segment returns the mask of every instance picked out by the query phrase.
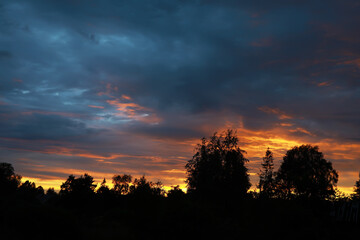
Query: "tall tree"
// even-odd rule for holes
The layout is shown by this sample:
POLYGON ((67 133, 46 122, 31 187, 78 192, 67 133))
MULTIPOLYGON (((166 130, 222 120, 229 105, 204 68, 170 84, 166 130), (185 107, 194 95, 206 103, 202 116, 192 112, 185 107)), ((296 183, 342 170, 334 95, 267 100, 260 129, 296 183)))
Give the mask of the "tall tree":
POLYGON ((78 178, 77 179, 74 175, 70 175, 66 181, 61 185, 60 196, 61 196, 66 199, 73 200, 79 202, 83 201, 85 202, 89 200, 93 197, 94 193, 94 191, 97 185, 95 184, 94 183, 93 177, 85 173, 86 174, 82 175, 78 178))
POLYGON ((167 192, 167 197, 170 199, 180 200, 184 198, 185 196, 185 192, 181 189, 179 185, 175 186, 172 186, 172 189, 167 192))
POLYGON ((319 150, 318 146, 304 145, 294 147, 290 150, 287 151, 276 177, 279 188, 284 191, 288 197, 291 194, 310 199, 324 199, 335 194, 334 188, 338 181, 338 174, 336 170, 334 170, 330 161, 325 160, 323 154, 319 150))
POLYGON ((15 174, 13 166, 9 163, 2 162, 4 163, 0 163, 0 195, 5 195, 16 191, 21 182, 21 178, 23 178, 19 175, 15 174))
POLYGON ((197 145, 195 154, 191 160, 189 160, 185 167, 187 171, 187 180, 186 180, 189 192, 195 192, 201 195, 222 195, 227 194, 240 196, 244 196, 251 185, 249 179, 248 169, 245 167, 245 163, 248 161, 244 156, 245 151, 238 146, 238 138, 233 130, 228 130, 224 133, 219 135, 216 132, 210 139, 202 138, 201 143, 197 145))
POLYGON ((97 189, 97 194, 99 195, 103 195, 111 193, 110 192, 110 190, 106 184, 106 179, 104 178, 98 190, 97 189))
POLYGON ((113 176, 112 181, 114 185, 114 186, 113 190, 117 193, 121 195, 125 195, 129 193, 129 187, 132 180, 132 176, 130 175, 124 174, 122 175, 117 175, 113 176))
POLYGON ((360 172, 359 174, 359 179, 355 182, 354 193, 355 191, 354 197, 360 199, 360 172))
POLYGON ((135 179, 131 187, 130 188, 129 192, 133 195, 140 198, 152 196, 164 196, 165 192, 163 189, 163 184, 159 181, 154 183, 154 182, 149 181, 144 177, 146 176, 143 176, 139 179, 135 179))
POLYGON ((273 159, 274 161, 273 154, 268 147, 262 162, 261 164, 262 166, 262 170, 260 170, 259 179, 260 177, 258 188, 259 186, 260 193, 260 197, 263 197, 268 198, 273 196, 274 192, 274 176, 273 169, 274 171, 274 166, 273 159))

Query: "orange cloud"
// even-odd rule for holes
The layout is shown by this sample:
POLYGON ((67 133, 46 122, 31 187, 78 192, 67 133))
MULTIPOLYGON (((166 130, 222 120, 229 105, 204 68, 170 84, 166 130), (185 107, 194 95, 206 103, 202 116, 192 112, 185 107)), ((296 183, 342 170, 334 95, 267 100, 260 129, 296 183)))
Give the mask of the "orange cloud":
POLYGON ((115 97, 111 95, 113 94, 113 93, 118 91, 118 87, 116 86, 112 86, 112 84, 110 83, 106 83, 106 89, 107 90, 103 91, 97 93, 98 96, 102 96, 105 95, 111 97, 115 97))
MULTIPOLYGON (((358 177, 358 173, 360 170, 360 143, 348 142, 344 142, 340 140, 332 139, 324 139, 311 141, 311 139, 307 137, 290 135, 291 131, 286 128, 276 127, 272 129, 259 131, 254 131, 244 128, 242 122, 229 124, 221 128, 217 132, 221 132, 229 128, 235 129, 239 138, 239 144, 241 148, 247 152, 246 157, 250 160, 247 164, 253 186, 253 189, 258 180, 257 175, 252 173, 259 173, 261 166, 261 160, 264 155, 267 148, 269 147, 271 151, 273 151, 275 159, 275 170, 279 167, 286 152, 294 146, 299 146, 303 144, 309 144, 319 146, 321 152, 323 152, 325 159, 330 160, 333 164, 334 168, 339 172, 340 178, 339 176, 338 188, 342 191, 348 194, 352 193, 354 184, 358 177)), ((299 131, 311 136, 315 135, 303 128, 296 128, 295 131, 299 131)))
POLYGON ((153 113, 153 110, 132 102, 122 102, 118 99, 114 99, 116 100, 107 100, 106 102, 111 105, 116 107, 118 112, 116 115, 130 119, 131 119, 147 123, 157 123, 161 121, 161 119, 157 117, 155 113, 153 113))
POLYGON ((103 106, 89 105, 88 106, 88 107, 95 108, 104 109, 104 107, 103 106))
POLYGON ((113 159, 127 157, 132 157, 132 155, 119 154, 101 155, 91 153, 84 150, 71 148, 61 147, 54 147, 46 149, 45 149, 38 152, 49 154, 53 154, 67 156, 74 156, 87 158, 100 159, 113 159))
POLYGON ((320 87, 326 86, 330 86, 332 84, 329 82, 321 82, 316 85, 320 87))
POLYGON ((346 65, 354 65, 360 68, 360 58, 356 58, 358 59, 354 59, 340 62, 337 64, 346 65))
POLYGON ((297 132, 304 133, 311 136, 316 136, 307 130, 303 128, 297 127, 299 128, 288 130, 291 132, 296 133, 297 132))
MULTIPOLYGON (((196 138, 183 139, 179 140, 175 139, 155 139, 150 136, 141 135, 140 138, 153 144, 155 153, 147 155, 132 155, 115 152, 104 154, 91 152, 88 150, 84 150, 79 147, 62 147, 54 146, 48 147, 43 150, 25 150, 30 151, 56 155, 88 158, 93 160, 79 168, 65 168, 62 164, 62 168, 45 166, 34 166, 35 170, 49 171, 63 175, 66 174, 75 174, 80 175, 86 172, 91 175, 100 183, 103 177, 107 178, 109 182, 113 174, 119 174, 126 173, 137 177, 145 174, 148 179, 152 181, 161 180, 168 190, 170 186, 179 185, 183 188, 186 187, 185 183, 186 173, 184 167, 187 161, 191 158, 194 153, 194 148, 201 140, 196 138)), ((348 193, 352 193, 353 185, 358 177, 356 173, 360 168, 360 143, 348 142, 344 142, 334 139, 324 139, 311 141, 308 136, 294 136, 292 133, 296 131, 311 135, 312 133, 306 129, 300 128, 289 129, 290 126, 278 124, 272 129, 257 131, 246 129, 240 118, 239 121, 228 121, 224 126, 217 129, 220 132, 229 128, 236 129, 239 140, 240 147, 247 152, 246 157, 250 160, 247 164, 249 171, 251 180, 254 188, 258 181, 258 176, 261 166, 261 160, 264 155, 267 148, 273 151, 275 159, 275 169, 278 169, 287 150, 302 144, 310 144, 319 146, 320 151, 324 153, 326 159, 332 161, 334 168, 339 172, 340 176, 338 186, 340 190, 348 193)), ((36 183, 42 185, 43 182, 47 187, 66 179, 55 179, 51 176, 25 174, 24 176, 35 178, 39 178, 36 183)), ((282 114, 280 110, 273 111, 266 109, 273 114, 282 114)), ((216 128, 208 126, 208 130, 216 128)), ((23 175, 20 171, 19 174, 23 175)))
POLYGON ((293 117, 289 115, 277 108, 271 108, 267 106, 262 106, 264 107, 258 107, 258 110, 262 111, 266 113, 271 114, 278 115, 278 118, 282 120, 289 119, 293 119, 293 117))
POLYGON ((121 97, 126 100, 131 100, 133 99, 129 96, 123 94, 121 97))
POLYGON ((290 127, 294 125, 291 123, 280 123, 280 126, 286 127, 290 127))

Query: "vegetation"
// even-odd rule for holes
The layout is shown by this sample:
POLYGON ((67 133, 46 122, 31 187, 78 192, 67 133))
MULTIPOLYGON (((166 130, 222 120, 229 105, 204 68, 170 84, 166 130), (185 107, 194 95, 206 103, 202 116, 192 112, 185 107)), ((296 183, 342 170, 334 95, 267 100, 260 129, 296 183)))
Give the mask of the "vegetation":
POLYGON ((16 239, 32 237, 38 239, 121 239, 160 239, 215 238, 228 239, 253 238, 272 238, 313 239, 349 239, 358 235, 360 224, 358 203, 360 180, 355 183, 355 194, 351 197, 345 197, 335 188, 339 176, 316 146, 305 145, 293 147, 285 155, 278 171, 274 171, 274 155, 268 148, 261 164, 262 168, 259 174, 259 193, 249 191, 250 185, 248 170, 246 166, 247 160, 244 156, 245 151, 239 148, 235 132, 229 130, 219 135, 215 133, 210 139, 203 138, 197 147, 195 155, 186 165, 188 190, 186 194, 178 185, 165 192, 161 183, 148 181, 145 176, 133 179, 129 174, 114 175, 112 179, 113 188, 108 188, 105 178, 98 188, 92 177, 86 173, 78 178, 71 174, 63 183, 58 194, 52 187, 45 192, 43 188, 28 181, 21 183, 21 176, 16 174, 10 163, 0 163, 0 231, 4 239, 16 239))
POLYGON ((17 189, 20 184, 21 180, 21 176, 17 175, 14 173, 14 169, 11 164, 7 163, 0 163, 0 184, 1 192, 4 194, 8 194, 13 193, 17 189))
POLYGON ((207 196, 215 195, 220 196, 230 195, 238 197, 244 197, 251 185, 249 179, 248 169, 245 167, 245 163, 248 161, 244 156, 245 151, 239 148, 238 143, 238 139, 232 130, 228 130, 224 136, 215 134, 208 140, 204 137, 201 143, 197 146, 195 155, 193 157, 185 166, 187 171, 188 177, 187 176, 188 191, 196 193, 200 195, 207 196))
POLYGON ((354 197, 358 199, 360 199, 360 173, 359 176, 359 181, 358 179, 355 183, 354 192, 354 197))
POLYGON ((324 157, 322 153, 318 151, 318 146, 302 145, 291 148, 293 149, 287 151, 276 177, 277 184, 279 189, 286 197, 290 197, 291 195, 308 199, 327 199, 335 194, 334 188, 338 181, 338 173, 332 168, 332 163, 324 159, 324 157))
POLYGON ((258 185, 260 193, 259 192, 259 196, 262 198, 270 198, 274 196, 275 194, 274 192, 276 187, 275 186, 274 174, 273 169, 274 171, 274 165, 273 160, 274 162, 273 154, 270 150, 269 147, 263 158, 263 162, 261 163, 262 167, 262 170, 260 171, 259 178, 259 185, 258 185))

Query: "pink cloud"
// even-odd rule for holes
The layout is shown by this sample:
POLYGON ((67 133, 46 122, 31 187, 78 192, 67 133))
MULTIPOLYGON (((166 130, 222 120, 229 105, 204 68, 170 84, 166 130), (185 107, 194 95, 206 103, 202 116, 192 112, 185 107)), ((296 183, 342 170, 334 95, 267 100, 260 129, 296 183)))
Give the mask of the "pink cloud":
POLYGON ((283 120, 288 119, 293 119, 293 117, 277 108, 271 108, 267 106, 265 106, 257 108, 261 111, 265 112, 265 113, 277 115, 279 119, 283 120))
POLYGON ((107 100, 106 102, 111 105, 116 107, 118 112, 117 111, 116 115, 130 119, 131 119, 147 123, 157 123, 161 121, 161 119, 155 114, 153 110, 132 102, 123 102, 119 99, 115 99, 113 100, 107 100))
POLYGON ((321 87, 328 86, 329 86, 333 83, 327 82, 321 82, 317 84, 317 86, 321 87))
POLYGON ((23 80, 15 78, 13 80, 14 82, 23 83, 23 80))
POLYGON ((89 105, 88 106, 88 107, 101 109, 105 109, 104 108, 103 106, 89 105))

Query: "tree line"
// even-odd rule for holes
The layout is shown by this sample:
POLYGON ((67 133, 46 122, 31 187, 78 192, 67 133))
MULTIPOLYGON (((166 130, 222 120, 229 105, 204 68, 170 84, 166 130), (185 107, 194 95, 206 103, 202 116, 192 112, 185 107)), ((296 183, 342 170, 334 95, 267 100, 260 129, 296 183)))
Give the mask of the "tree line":
POLYGON ((348 239, 358 236, 359 225, 349 224, 348 220, 359 221, 359 209, 355 209, 360 204, 360 180, 356 181, 353 195, 349 198, 345 198, 335 189, 339 176, 330 161, 326 160, 317 146, 306 145, 296 146, 287 151, 278 169, 274 170, 274 156, 270 148, 266 150, 260 166, 259 181, 256 185, 259 191, 250 191, 251 184, 244 150, 239 147, 239 141, 235 131, 229 130, 219 134, 215 133, 211 137, 202 139, 195 149, 195 155, 185 164, 187 190, 186 194, 179 186, 173 186, 169 191, 165 191, 162 183, 149 181, 144 175, 137 179, 127 174, 116 174, 110 180, 113 185, 110 189, 105 178, 98 187, 93 177, 86 173, 78 177, 71 175, 62 183, 58 192, 51 188, 46 191, 41 187, 30 181, 21 182, 21 176, 15 173, 13 166, 8 163, 0 163, 0 232, 4 239, 22 239, 30 236, 39 239, 113 239, 117 238, 134 239, 185 239, 190 237, 200 239, 209 238, 234 239, 241 238, 264 239, 279 239, 290 236, 294 239, 348 239))
MULTIPOLYGON (((229 129, 221 134, 214 133, 210 138, 202 138, 196 149, 194 156, 189 160, 185 166, 187 174, 187 194, 202 198, 249 198, 247 197, 266 199, 276 198, 283 199, 307 199, 328 200, 337 197, 336 185, 339 177, 331 162, 325 159, 323 154, 317 146, 306 145, 296 146, 287 151, 278 170, 274 170, 274 155, 268 147, 262 160, 257 187, 259 192, 249 191, 251 185, 247 165, 248 160, 243 156, 246 152, 239 147, 239 140, 234 131, 229 129)), ((51 199, 57 195, 65 201, 84 201, 96 197, 107 198, 126 195, 140 197, 154 196, 161 197, 182 197, 186 193, 177 186, 172 186, 172 190, 165 191, 161 182, 152 182, 147 180, 145 176, 133 179, 131 175, 125 174, 112 176, 113 189, 107 186, 105 177, 98 190, 92 176, 86 173, 78 178, 71 174, 61 186, 58 195, 52 187, 45 192, 41 186, 37 187, 35 183, 28 181, 21 183, 21 176, 15 173, 12 165, 8 163, 0 163, 0 185, 2 196, 18 192, 19 196, 26 198, 47 197, 43 199, 51 199)), ((355 184, 353 198, 360 198, 360 178, 355 184)))
MULTIPOLYGON (((339 193, 336 188, 339 176, 337 171, 333 167, 331 162, 325 159, 323 153, 319 151, 319 146, 305 145, 296 146, 287 151, 278 170, 274 170, 274 155, 268 147, 262 160, 257 187, 259 191, 258 193, 251 192, 258 198, 265 199, 275 198, 280 199, 298 199, 327 200, 337 198, 339 193)), ((197 145, 195 154, 191 160, 186 164, 188 190, 197 194, 205 196, 209 196, 215 194, 222 196, 243 197, 247 195, 251 186, 248 170, 245 164, 249 161, 243 154, 247 153, 238 146, 239 140, 234 131, 230 129, 220 135, 216 133, 208 139, 202 138, 201 143, 197 145)), ((357 199, 360 195, 360 179, 355 184, 355 193, 351 196, 357 199)))

